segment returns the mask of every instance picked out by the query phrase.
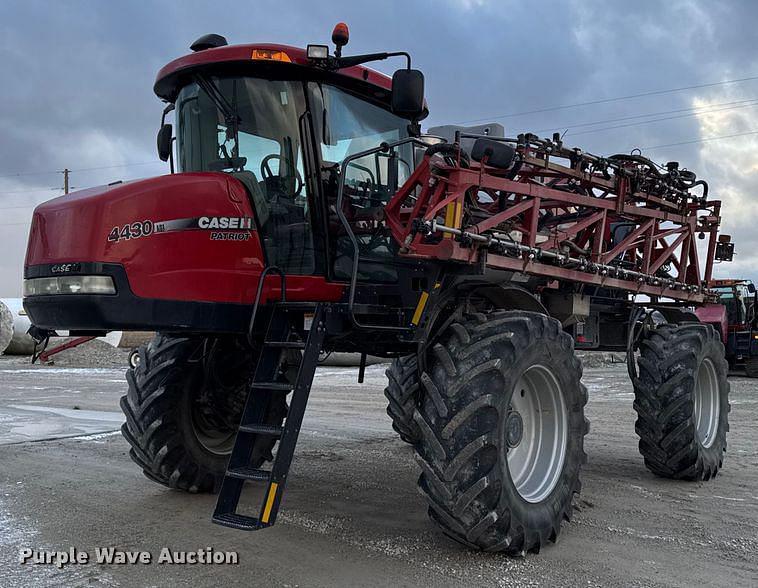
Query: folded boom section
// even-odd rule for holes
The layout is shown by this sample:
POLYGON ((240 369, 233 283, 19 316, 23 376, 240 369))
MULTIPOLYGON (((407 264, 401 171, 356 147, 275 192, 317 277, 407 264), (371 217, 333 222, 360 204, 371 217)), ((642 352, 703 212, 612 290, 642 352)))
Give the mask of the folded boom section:
POLYGON ((713 298, 708 288, 715 259, 729 259, 733 251, 728 236, 718 237, 721 201, 708 199, 708 185, 674 161, 662 167, 640 154, 597 157, 576 148, 565 148, 558 136, 546 140, 527 134, 514 139, 477 138, 470 157, 455 143, 432 147, 409 180, 388 203, 385 211, 387 223, 406 256, 484 264, 491 268, 511 270, 558 280, 591 284, 698 303, 713 298), (698 254, 698 240, 703 244, 704 264, 698 254))

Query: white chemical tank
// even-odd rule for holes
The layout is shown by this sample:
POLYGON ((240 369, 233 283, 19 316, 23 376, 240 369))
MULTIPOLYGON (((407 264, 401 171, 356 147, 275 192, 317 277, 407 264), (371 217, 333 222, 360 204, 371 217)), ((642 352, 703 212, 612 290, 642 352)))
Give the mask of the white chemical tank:
POLYGON ((21 298, 2 298, 0 302, 0 352, 17 355, 32 355, 34 348, 34 341, 27 332, 31 325, 29 318, 23 308, 21 298))
POLYGON ((13 316, 9 308, 4 303, 0 302, 0 354, 2 354, 8 346, 13 336, 13 316))

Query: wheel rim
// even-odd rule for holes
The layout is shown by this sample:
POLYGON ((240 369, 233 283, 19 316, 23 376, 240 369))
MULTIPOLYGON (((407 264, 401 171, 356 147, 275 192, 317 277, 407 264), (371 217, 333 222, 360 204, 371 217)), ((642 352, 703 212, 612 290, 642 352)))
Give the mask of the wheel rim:
POLYGON ((205 450, 216 455, 226 455, 230 454, 234 444, 235 436, 235 432, 224 428, 210 421, 215 420, 204 414, 200 406, 195 405, 193 408, 192 421, 193 429, 196 439, 205 450))
POLYGON ((695 421, 698 439, 703 446, 707 448, 713 445, 718 427, 720 412, 720 394, 715 366, 711 360, 706 358, 699 367, 695 384, 694 409, 695 421))
POLYGON ((541 502, 552 492, 561 476, 565 459, 568 436, 568 413, 562 388, 552 371, 541 365, 534 365, 523 373, 513 392, 509 413, 505 420, 504 443, 508 447, 507 465, 516 490, 525 501, 532 503, 541 502))

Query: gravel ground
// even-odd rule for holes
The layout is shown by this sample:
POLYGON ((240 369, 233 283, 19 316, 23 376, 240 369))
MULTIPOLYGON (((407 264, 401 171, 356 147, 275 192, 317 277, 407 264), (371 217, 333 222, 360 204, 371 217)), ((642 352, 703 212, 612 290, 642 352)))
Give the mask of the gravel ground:
MULTIPOLYGON (((48 366, 79 368, 117 368, 127 366, 128 356, 131 349, 116 348, 103 341, 95 339, 53 355, 50 359, 48 366)), ((0 365, 30 365, 30 357, 16 355, 0 355, 0 365)), ((72 340, 68 338, 58 338, 52 340, 48 346, 48 350, 72 340)))
POLYGON ((637 586, 758 586, 758 386, 754 380, 732 378, 729 452, 722 474, 707 483, 676 482, 655 477, 645 469, 636 447, 631 387, 623 364, 586 369, 584 381, 591 392, 587 412, 593 426, 585 441, 590 460, 583 471, 583 489, 570 524, 564 524, 559 542, 523 559, 472 552, 447 540, 426 518, 424 502, 414 487, 418 472, 411 449, 396 438, 384 413, 382 365, 368 367, 366 385, 357 386, 355 368, 319 368, 280 516, 276 527, 253 534, 230 530, 209 523, 214 497, 182 495, 149 482, 128 458, 128 446, 116 431, 121 421, 117 403, 124 388, 122 368, 31 367, 0 357, 0 585, 13 587, 35 585, 214 586, 220 585, 293 586, 487 586, 544 585, 637 586), (21 566, 17 560, 21 547, 61 551, 72 547, 91 552, 102 546, 151 551, 156 557, 161 547, 239 552, 239 565, 70 565, 61 570, 49 565, 21 566))
MULTIPOLYGON (((49 365, 53 366, 82 368, 95 367, 111 367, 115 368, 125 366, 131 349, 115 348, 103 341, 93 340, 71 349, 66 350, 53 356, 49 365)), ((625 362, 625 354, 621 353, 599 352, 578 352, 578 355, 586 368, 617 364, 625 362)), ((349 365, 351 361, 355 362, 355 354, 331 354, 331 365, 349 365)), ((18 365, 29 364, 29 356, 8 356, 0 355, 0 361, 18 365)), ((71 340, 63 338, 53 340, 49 345, 48 350, 71 340)), ((381 359, 370 356, 368 365, 381 362, 381 359)))

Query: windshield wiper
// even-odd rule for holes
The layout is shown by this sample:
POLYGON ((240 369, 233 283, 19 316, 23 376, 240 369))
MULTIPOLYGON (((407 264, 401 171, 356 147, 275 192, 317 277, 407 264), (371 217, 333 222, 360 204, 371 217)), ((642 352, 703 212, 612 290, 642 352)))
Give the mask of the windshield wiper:
POLYGON ((231 157, 224 145, 219 145, 220 152, 227 158, 230 165, 233 169, 242 166, 234 164, 239 162, 239 150, 238 131, 241 118, 237 113, 236 107, 232 106, 216 85, 208 78, 200 74, 195 74, 195 81, 211 100, 224 117, 226 128, 226 138, 233 141, 233 147, 231 157))

